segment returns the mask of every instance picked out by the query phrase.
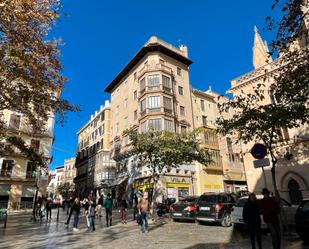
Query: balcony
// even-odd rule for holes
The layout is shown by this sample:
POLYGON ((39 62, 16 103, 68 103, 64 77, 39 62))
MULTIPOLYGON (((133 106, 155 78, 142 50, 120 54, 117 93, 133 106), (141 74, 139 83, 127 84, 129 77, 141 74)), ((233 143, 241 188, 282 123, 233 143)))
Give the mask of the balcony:
POLYGON ((145 73, 150 72, 154 72, 159 71, 163 72, 172 76, 173 74, 173 72, 171 68, 161 63, 156 63, 158 64, 150 64, 144 65, 144 67, 139 71, 137 75, 139 80, 145 73))
POLYGON ((162 114, 169 115, 167 116, 173 115, 173 110, 171 109, 166 108, 162 107, 158 107, 160 108, 147 108, 141 112, 140 113, 140 119, 141 119, 146 116, 149 115, 158 115, 162 114))
POLYGON ((171 87, 170 86, 162 85, 164 84, 160 84, 157 86, 148 86, 148 85, 141 89, 140 89, 138 98, 139 100, 145 96, 145 94, 160 93, 162 93, 167 94, 171 96, 175 96, 177 95, 173 92, 171 87))

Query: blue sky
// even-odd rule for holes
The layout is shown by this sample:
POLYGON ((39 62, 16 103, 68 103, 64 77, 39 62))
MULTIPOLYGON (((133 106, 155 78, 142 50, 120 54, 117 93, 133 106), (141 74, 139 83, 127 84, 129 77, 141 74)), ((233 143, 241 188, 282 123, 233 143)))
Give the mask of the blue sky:
POLYGON ((213 90, 223 94, 230 86, 230 80, 240 75, 252 70, 253 27, 257 24, 263 39, 270 41, 271 33, 261 30, 265 25, 265 16, 272 14, 271 7, 272 0, 239 0, 235 1, 225 0, 221 1, 205 0, 75 0, 62 0, 63 10, 65 14, 58 22, 51 35, 56 38, 62 37, 64 45, 61 49, 62 55, 61 59, 64 67, 63 73, 69 79, 63 92, 63 97, 73 103, 81 106, 81 113, 69 113, 63 127, 56 123, 55 128, 55 141, 52 153, 54 158, 51 168, 64 164, 64 159, 75 156, 77 140, 76 132, 83 126, 90 116, 110 96, 102 90, 117 74, 148 39, 152 34, 174 45, 185 44, 189 47, 189 56, 194 62, 190 68, 190 80, 193 87, 206 90, 210 84, 213 90))

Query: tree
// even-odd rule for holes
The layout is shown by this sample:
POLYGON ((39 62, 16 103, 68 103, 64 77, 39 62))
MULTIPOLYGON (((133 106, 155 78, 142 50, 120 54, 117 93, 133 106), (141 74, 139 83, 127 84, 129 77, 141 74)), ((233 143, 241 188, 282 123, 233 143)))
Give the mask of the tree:
POLYGON ((272 55, 276 53, 280 56, 270 65, 274 67, 273 73, 269 74, 266 67, 264 81, 272 76, 273 82, 268 89, 263 83, 254 86, 251 93, 242 92, 237 96, 224 103, 219 104, 219 109, 221 114, 233 109, 231 118, 226 118, 220 117, 217 121, 219 131, 223 134, 236 133, 239 139, 246 143, 253 141, 262 141, 267 148, 270 156, 272 165, 271 170, 273 185, 277 200, 279 200, 279 194, 276 181, 276 166, 278 159, 276 148, 280 146, 281 128, 295 128, 308 123, 309 119, 308 101, 309 95, 309 80, 308 27, 306 28, 304 24, 306 18, 308 17, 308 1, 294 0, 288 0, 284 1, 276 0, 273 9, 280 3, 284 2, 282 8, 283 16, 276 26, 274 20, 268 17, 267 20, 269 30, 276 30, 277 34, 275 39, 272 43, 272 55), (262 104, 268 94, 277 99, 274 103, 270 103, 262 104), (307 4, 307 9, 305 8, 304 3, 307 4))
MULTIPOLYGON (((60 40, 48 40, 48 34, 54 24, 59 16, 60 7, 59 0, 42 0, 38 1, 28 0, 0 0, 0 100, 0 112, 7 110, 15 111, 22 114, 27 120, 30 126, 35 133, 40 133, 44 132, 46 122, 51 115, 57 114, 59 122, 63 123, 66 111, 77 111, 79 107, 69 104, 68 101, 60 97, 66 78, 61 74, 62 66, 59 57, 60 53, 59 50, 60 40)), ((29 158, 41 165, 43 164, 42 157, 28 147, 21 138, 8 133, 4 123, 0 120, 0 155, 12 152, 12 146, 17 148, 29 158)))
POLYGON ((205 165, 211 162, 210 155, 207 150, 200 148, 200 144, 196 137, 196 132, 180 133, 176 133, 164 131, 154 131, 152 129, 144 133, 137 133, 136 131, 132 131, 129 135, 132 147, 131 154, 136 155, 142 164, 147 166, 151 170, 152 174, 150 180, 153 180, 153 197, 155 196, 156 184, 158 180, 158 176, 163 173, 167 169, 176 168, 185 163, 190 163, 197 161, 205 165))
POLYGON ((57 192, 65 199, 69 198, 74 192, 75 191, 75 187, 74 185, 67 182, 66 182, 62 184, 57 187, 57 192))

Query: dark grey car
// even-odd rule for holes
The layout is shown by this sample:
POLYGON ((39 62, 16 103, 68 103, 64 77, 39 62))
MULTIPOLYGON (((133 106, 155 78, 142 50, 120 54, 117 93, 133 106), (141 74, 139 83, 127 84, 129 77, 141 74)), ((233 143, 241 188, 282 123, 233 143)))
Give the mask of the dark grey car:
POLYGON ((183 220, 188 220, 195 221, 195 217, 197 209, 197 207, 196 203, 199 197, 195 196, 189 196, 180 200, 176 203, 172 204, 170 208, 170 212, 171 216, 174 221, 183 220))
POLYGON ((210 222, 215 223, 219 223, 223 226, 231 226, 231 210, 235 203, 235 196, 231 193, 203 193, 198 200, 197 204, 198 206, 198 210, 196 214, 196 219, 199 223, 210 222))

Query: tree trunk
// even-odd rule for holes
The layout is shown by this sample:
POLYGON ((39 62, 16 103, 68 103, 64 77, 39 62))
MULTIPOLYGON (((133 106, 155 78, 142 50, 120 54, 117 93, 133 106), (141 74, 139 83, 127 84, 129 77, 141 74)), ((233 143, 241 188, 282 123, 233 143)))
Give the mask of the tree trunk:
POLYGON ((276 176, 276 166, 277 160, 272 158, 272 165, 271 172, 272 180, 274 191, 275 197, 278 202, 280 202, 280 195, 277 187, 276 176))

